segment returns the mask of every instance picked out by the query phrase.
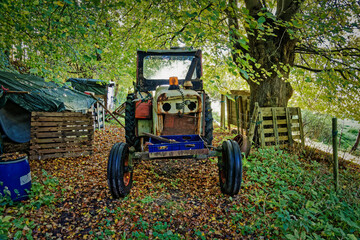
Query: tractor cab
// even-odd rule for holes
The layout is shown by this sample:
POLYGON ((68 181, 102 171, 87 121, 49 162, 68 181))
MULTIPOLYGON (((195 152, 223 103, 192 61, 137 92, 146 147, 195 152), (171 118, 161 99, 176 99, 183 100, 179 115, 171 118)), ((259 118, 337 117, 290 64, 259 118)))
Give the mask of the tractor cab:
POLYGON ((203 89, 203 83, 201 79, 202 71, 201 50, 193 50, 174 49, 170 50, 159 50, 137 51, 137 78, 135 86, 135 93, 129 95, 133 104, 129 104, 129 111, 135 110, 135 119, 125 119, 132 124, 126 124, 126 133, 128 144, 138 149, 145 149, 144 145, 148 139, 149 133, 159 136, 166 135, 189 135, 193 134, 200 135, 205 139, 207 144, 211 145, 212 137, 212 120, 210 103, 203 89), (204 116, 208 116, 206 120, 204 116))

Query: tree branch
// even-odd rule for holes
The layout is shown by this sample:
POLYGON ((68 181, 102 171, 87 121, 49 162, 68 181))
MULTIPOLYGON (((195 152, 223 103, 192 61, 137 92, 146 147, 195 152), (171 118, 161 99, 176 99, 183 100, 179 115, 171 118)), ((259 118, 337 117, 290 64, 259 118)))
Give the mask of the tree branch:
POLYGON ((302 4, 305 0, 278 0, 276 15, 279 19, 281 19, 285 21, 289 21, 299 10, 302 4), (282 9, 277 9, 280 7, 282 9))
POLYGON ((346 72, 349 72, 345 69, 337 69, 333 68, 327 69, 316 69, 300 65, 294 65, 294 67, 295 67, 307 70, 313 72, 317 73, 322 72, 329 72, 334 71, 340 73, 344 79, 348 79, 345 75, 346 72))
POLYGON ((343 48, 335 49, 332 50, 316 49, 309 47, 307 47, 303 45, 304 46, 297 47, 295 50, 296 53, 305 54, 310 54, 321 55, 325 53, 340 53, 344 56, 360 56, 360 49, 358 48, 347 47, 343 48))

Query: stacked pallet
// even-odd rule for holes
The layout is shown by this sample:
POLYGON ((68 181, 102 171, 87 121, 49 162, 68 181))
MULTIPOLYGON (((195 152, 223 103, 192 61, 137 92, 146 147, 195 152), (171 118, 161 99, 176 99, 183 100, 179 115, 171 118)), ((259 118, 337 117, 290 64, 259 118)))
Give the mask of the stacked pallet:
POLYGON ((60 113, 56 112, 32 112, 31 119, 31 130, 30 153, 30 159, 43 159, 65 157, 74 157, 92 154, 94 133, 94 121, 91 113, 86 114, 70 112, 64 112, 60 113))
POLYGON ((259 133, 260 145, 263 147, 273 145, 281 146, 292 145, 295 140, 299 140, 304 148, 304 135, 303 131, 301 113, 301 109, 297 107, 291 107, 287 108, 283 107, 267 107, 265 108, 258 108, 258 117, 259 133))

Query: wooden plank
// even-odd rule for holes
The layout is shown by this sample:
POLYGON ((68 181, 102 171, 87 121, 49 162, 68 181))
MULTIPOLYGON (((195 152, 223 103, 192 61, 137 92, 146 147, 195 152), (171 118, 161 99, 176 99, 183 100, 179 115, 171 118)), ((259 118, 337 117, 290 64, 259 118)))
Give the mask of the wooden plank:
POLYGON ((29 149, 38 149, 55 148, 70 147, 87 146, 92 146, 92 141, 84 141, 82 142, 74 142, 68 143, 70 142, 60 143, 35 143, 29 147, 31 148, 29 149))
POLYGON ((66 117, 66 116, 68 117, 73 116, 71 117, 86 116, 91 116, 91 113, 88 113, 84 114, 80 112, 32 112, 31 115, 33 117, 66 117))
POLYGON ((301 110, 298 106, 297 111, 299 118, 299 120, 300 134, 302 147, 304 150, 305 146, 304 135, 303 130, 303 126, 302 119, 301 110))
POLYGON ((235 98, 235 105, 236 113, 235 111, 236 118, 237 134, 241 133, 240 132, 240 111, 239 107, 240 109, 239 103, 240 105, 239 101, 239 97, 237 95, 235 98))
POLYGON ((265 143, 264 128, 263 119, 262 110, 263 109, 259 108, 259 113, 260 129, 260 139, 261 147, 265 147, 265 143))
POLYGON ((49 149, 38 149, 30 151, 30 154, 46 154, 51 153, 68 152, 78 152, 92 150, 92 147, 84 147, 80 148, 67 148, 49 149))
POLYGON ((84 156, 91 155, 92 153, 92 151, 83 151, 83 152, 65 153, 45 154, 47 155, 30 155, 30 160, 37 160, 46 159, 62 157, 62 158, 73 157, 84 156))
MULTIPOLYGON (((274 133, 274 129, 272 128, 265 128, 264 131, 265 134, 272 133, 274 133)), ((287 128, 278 128, 277 131, 278 129, 278 133, 285 133, 289 132, 287 130, 287 128)))
POLYGON ((35 137, 38 135, 45 135, 42 137, 57 137, 70 136, 74 136, 78 134, 88 135, 92 134, 94 130, 92 129, 76 129, 78 130, 73 130, 55 131, 33 131, 31 132, 31 136, 35 137), (54 134, 52 135, 46 136, 45 134, 54 134), (59 134, 61 135, 56 135, 59 134))
POLYGON ((88 120, 84 120, 75 122, 62 122, 58 121, 50 122, 45 122, 31 121, 31 127, 40 126, 53 126, 51 127, 60 126, 77 125, 89 125, 87 126, 93 125, 93 119, 86 119, 88 120))
POLYGON ((238 97, 239 103, 239 119, 240 123, 239 123, 241 130, 240 134, 243 134, 245 127, 244 129, 245 117, 244 119, 245 115, 244 104, 243 97, 241 96, 238 97))
POLYGON ((278 133, 287 133, 288 131, 288 129, 286 128, 278 128, 278 133))
POLYGON ((229 99, 226 97, 226 101, 227 115, 227 122, 228 130, 231 131, 230 126, 232 122, 231 121, 230 115, 231 117, 232 113, 231 115, 231 109, 230 104, 231 104, 229 99))
POLYGON ((225 97, 222 93, 221 95, 221 107, 220 122, 220 126, 221 128, 225 128, 225 97))
MULTIPOLYGON (((266 143, 271 142, 275 142, 276 138, 275 140, 275 137, 266 137, 268 138, 264 138, 264 139, 266 143)), ((284 136, 279 136, 278 139, 280 141, 284 141, 288 140, 288 136, 286 135, 284 136)))
POLYGON ((264 120, 263 122, 264 126, 272 125, 271 126, 273 125, 273 121, 271 120, 264 120))
POLYGON ((84 142, 90 140, 92 140, 92 136, 84 136, 86 137, 68 138, 52 138, 36 139, 38 138, 31 139, 31 144, 40 143, 56 143, 63 142, 61 143, 74 142, 84 142))
POLYGON ((300 127, 293 127, 290 129, 294 132, 300 132, 300 127))
MULTIPOLYGON (((281 120, 277 120, 277 124, 280 125, 286 125, 287 123, 286 119, 279 119, 281 120)), ((264 120, 263 122, 264 126, 273 125, 273 121, 271 120, 264 120)))
POLYGON ((293 135, 292 138, 295 139, 301 139, 300 135, 293 135))
POLYGON ((74 122, 85 121, 85 120, 90 121, 90 117, 85 115, 81 115, 83 116, 74 116, 66 117, 68 116, 60 117, 40 117, 34 116, 36 117, 31 117, 31 121, 42 122, 59 122, 72 121, 74 122))
POLYGON ((292 134, 292 129, 291 120, 290 122, 291 118, 290 112, 289 108, 286 108, 286 115, 287 129, 288 135, 289 145, 291 146, 293 145, 292 134))
POLYGON ((272 108, 272 112, 273 124, 275 139, 275 144, 278 145, 279 145, 279 137, 277 125, 277 110, 274 108, 272 108))
POLYGON ((276 111, 277 115, 280 116, 285 116, 286 112, 285 114, 285 108, 283 107, 268 107, 264 108, 261 108, 262 114, 263 112, 263 117, 272 117, 272 112, 275 111, 276 111))
POLYGON ((255 105, 252 115, 250 123, 250 126, 248 134, 250 143, 252 144, 253 138, 254 137, 256 124, 258 117, 259 106, 257 102, 256 101, 255 105))
POLYGON ((50 127, 44 126, 46 127, 42 127, 36 126, 38 127, 33 127, 32 126, 31 131, 37 132, 41 132, 58 131, 64 131, 81 130, 93 130, 93 126, 92 125, 82 126, 73 126, 69 127, 70 125, 66 126, 62 126, 50 127))
POLYGON ((291 107, 289 108, 290 114, 291 115, 293 116, 298 115, 298 112, 296 107, 291 107))
POLYGON ((90 132, 33 132, 35 133, 31 133, 31 137, 40 138, 53 138, 62 137, 79 136, 88 136, 90 132))
POLYGON ((264 134, 273 133, 274 133, 274 129, 272 128, 267 128, 265 129, 264 130, 264 134))
POLYGON ((291 123, 299 123, 299 119, 291 119, 291 123))

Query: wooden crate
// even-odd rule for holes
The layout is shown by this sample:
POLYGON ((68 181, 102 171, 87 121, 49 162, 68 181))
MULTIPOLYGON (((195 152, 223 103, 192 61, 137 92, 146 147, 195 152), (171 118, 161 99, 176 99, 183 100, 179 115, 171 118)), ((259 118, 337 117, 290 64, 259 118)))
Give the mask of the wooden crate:
POLYGON ((83 113, 65 112, 32 112, 31 117, 31 129, 30 152, 30 159, 34 160, 39 159, 43 159, 63 157, 74 157, 92 154, 94 133, 94 122, 92 113, 82 114, 83 113))
POLYGON ((301 109, 297 107, 291 107, 287 108, 281 107, 268 107, 264 108, 258 108, 259 138, 261 147, 269 146, 273 145, 282 146, 292 145, 294 140, 299 140, 304 148, 304 135, 303 130, 301 113, 301 109))

